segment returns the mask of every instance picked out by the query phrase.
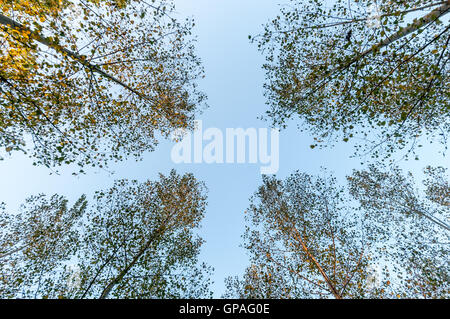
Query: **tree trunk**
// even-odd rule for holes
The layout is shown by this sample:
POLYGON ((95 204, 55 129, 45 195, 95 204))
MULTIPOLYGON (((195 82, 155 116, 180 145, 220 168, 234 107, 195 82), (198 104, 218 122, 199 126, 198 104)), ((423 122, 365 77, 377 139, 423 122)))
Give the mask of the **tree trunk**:
POLYGON ((144 254, 161 234, 164 232, 164 228, 159 228, 154 231, 150 238, 134 257, 132 261, 114 278, 110 281, 108 285, 105 287, 100 296, 99 299, 106 299, 111 291, 114 287, 114 286, 118 284, 133 267, 144 254))

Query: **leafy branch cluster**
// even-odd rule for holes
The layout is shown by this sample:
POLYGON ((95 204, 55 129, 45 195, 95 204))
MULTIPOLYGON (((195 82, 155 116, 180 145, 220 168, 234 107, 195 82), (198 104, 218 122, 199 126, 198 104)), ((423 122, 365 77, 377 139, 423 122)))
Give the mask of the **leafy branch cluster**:
POLYGON ((0 1, 0 64, 0 144, 6 152, 18 151, 29 152, 36 162, 50 167, 73 163, 79 164, 80 170, 87 165, 103 167, 111 160, 118 161, 130 156, 139 157, 146 151, 153 150, 158 141, 158 134, 167 136, 175 129, 192 127, 194 115, 206 96, 197 90, 196 80, 204 75, 199 59, 195 56, 191 31, 194 23, 190 20, 180 22, 170 16, 174 7, 167 1, 108 1, 104 0, 18 1, 0 1))

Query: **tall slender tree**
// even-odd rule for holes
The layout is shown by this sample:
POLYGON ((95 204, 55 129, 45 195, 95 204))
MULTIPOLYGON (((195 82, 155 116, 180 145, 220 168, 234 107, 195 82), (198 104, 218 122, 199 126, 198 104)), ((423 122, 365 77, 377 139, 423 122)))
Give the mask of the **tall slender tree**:
POLYGON ((103 167, 111 160, 117 161, 129 156, 140 157, 144 151, 154 150, 159 135, 166 136, 173 130, 192 127, 194 116, 204 101, 205 95, 197 90, 196 80, 204 75, 199 59, 195 55, 191 31, 194 24, 192 20, 178 21, 174 17, 172 1, 168 0, 145 1, 129 0, 50 0, 46 1, 28 0, 0 0, 0 146, 5 152, 21 151, 29 153, 37 163, 52 167, 70 163, 103 167))
POLYGON ((204 215, 206 201, 205 186, 189 174, 181 176, 172 171, 168 176, 161 175, 159 181, 139 183, 135 181, 119 180, 109 190, 98 192, 94 199, 96 205, 88 206, 85 197, 80 198, 71 210, 67 208, 67 200, 60 196, 53 196, 49 201, 43 195, 29 199, 18 214, 12 215, 3 212, 1 216, 0 295, 4 298, 195 298, 210 297, 210 267, 198 262, 198 256, 203 240, 194 233, 204 215))
POLYGON ((357 154, 370 154, 375 157, 387 157, 400 148, 413 152, 425 137, 445 143, 450 130, 449 103, 449 53, 450 29, 448 17, 450 10, 450 1, 428 0, 382 1, 366 0, 332 0, 328 1, 308 0, 291 0, 289 5, 283 7, 280 15, 267 25, 263 33, 253 38, 267 59, 265 66, 267 77, 265 87, 269 106, 268 117, 277 125, 287 126, 289 118, 297 117, 301 119, 299 126, 310 129, 316 141, 310 147, 329 145, 337 141, 355 141, 357 154))
POLYGON ((405 175, 399 168, 383 169, 371 164, 368 169, 363 171, 355 171, 353 175, 348 178, 349 191, 353 199, 357 200, 366 214, 371 226, 369 234, 371 238, 376 239, 378 247, 382 247, 379 243, 383 243, 384 247, 379 253, 384 261, 389 267, 383 275, 393 284, 384 288, 392 295, 405 298, 447 298, 450 294, 450 269, 448 264, 449 252, 450 227, 449 222, 450 210, 447 204, 449 192, 446 170, 441 167, 436 168, 426 167, 425 172, 424 191, 420 191, 416 185, 411 173, 405 175))
POLYGON ((284 181, 266 177, 262 185, 252 198, 250 207, 246 212, 248 226, 244 236, 245 246, 250 252, 252 266, 248 268, 243 280, 228 278, 227 283, 228 289, 227 296, 246 298, 322 298, 333 297, 338 299, 364 297, 367 283, 370 250, 363 231, 364 221, 358 211, 344 205, 343 190, 337 187, 335 179, 319 178, 296 172, 284 181))
POLYGON ((47 198, 43 195, 29 197, 16 214, 11 214, 3 210, 0 216, 0 222, 1 226, 0 235, 0 298, 20 297, 31 298, 42 297, 41 292, 57 289, 58 284, 56 279, 59 272, 64 271, 64 265, 69 262, 81 244, 79 226, 85 212, 87 204, 84 196, 77 200, 73 207, 69 208, 67 199, 58 195, 47 198))

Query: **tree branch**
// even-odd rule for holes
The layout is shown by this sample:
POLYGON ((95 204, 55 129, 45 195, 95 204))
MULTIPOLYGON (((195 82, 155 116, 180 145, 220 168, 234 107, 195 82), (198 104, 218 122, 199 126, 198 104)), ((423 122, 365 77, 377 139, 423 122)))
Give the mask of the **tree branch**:
POLYGON ((15 21, 4 15, 0 14, 0 24, 11 28, 16 29, 30 33, 31 37, 40 43, 55 50, 60 53, 68 56, 92 71, 98 73, 103 77, 119 85, 142 98, 149 101, 154 102, 154 100, 142 94, 136 90, 125 83, 121 81, 115 77, 107 73, 97 66, 87 61, 85 57, 65 48, 53 40, 49 38, 44 37, 37 32, 32 30, 21 24, 15 21))

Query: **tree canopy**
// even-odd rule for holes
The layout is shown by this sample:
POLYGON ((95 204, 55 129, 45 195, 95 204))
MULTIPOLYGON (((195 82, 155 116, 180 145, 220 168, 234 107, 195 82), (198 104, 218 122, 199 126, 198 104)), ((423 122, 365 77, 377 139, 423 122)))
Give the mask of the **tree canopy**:
POLYGON ((448 238, 450 230, 440 219, 448 219, 448 206, 437 203, 434 199, 441 199, 442 190, 448 191, 448 186, 435 179, 434 173, 442 168, 429 169, 426 196, 420 194, 413 186, 411 177, 405 177, 399 169, 388 171, 371 166, 369 170, 355 172, 349 179, 348 188, 340 187, 335 178, 326 173, 323 178, 297 172, 283 181, 273 177, 264 179, 263 184, 251 199, 251 205, 246 212, 247 228, 244 238, 246 247, 250 253, 251 265, 242 277, 228 278, 226 297, 250 298, 446 298, 450 295, 448 256, 448 238))
POLYGON ((194 54, 194 39, 191 35, 193 20, 177 21, 173 16, 173 6, 170 0, 139 1, 135 0, 45 0, 0 0, 0 31, 0 147, 8 153, 16 151, 27 152, 37 163, 51 167, 73 163, 82 167, 88 165, 104 167, 111 160, 117 161, 129 156, 140 157, 143 152, 153 150, 158 141, 159 135, 166 136, 175 129, 192 127, 194 116, 205 99, 205 95, 197 90, 196 81, 204 75, 199 59, 194 54))
POLYGON ((267 25, 264 32, 252 38, 266 57, 266 94, 270 108, 267 114, 275 125, 286 126, 291 118, 300 117, 302 129, 308 128, 314 136, 315 142, 310 147, 329 145, 337 141, 355 141, 357 155, 370 153, 374 157, 385 157, 400 149, 413 150, 420 145, 422 136, 445 143, 450 130, 448 61, 450 57, 448 50, 450 35, 447 15, 450 11, 450 1, 426 0, 403 1, 343 0, 320 1, 316 0, 291 0, 289 4, 282 7, 280 15, 267 25))
POLYGON ((172 171, 168 176, 161 175, 159 180, 143 182, 120 180, 110 189, 96 193, 93 205, 88 205, 86 198, 82 197, 69 209, 66 198, 56 195, 49 198, 43 195, 31 197, 17 214, 2 212, 0 216, 0 297, 5 298, 196 298, 210 297, 210 267, 198 262, 198 256, 203 240, 194 233, 204 215, 206 203, 206 191, 204 185, 189 174, 181 176, 172 171))

